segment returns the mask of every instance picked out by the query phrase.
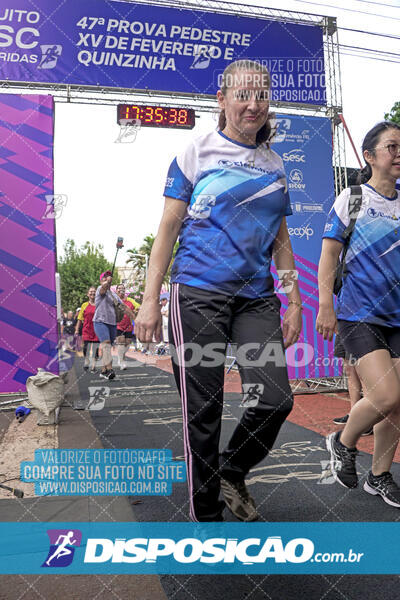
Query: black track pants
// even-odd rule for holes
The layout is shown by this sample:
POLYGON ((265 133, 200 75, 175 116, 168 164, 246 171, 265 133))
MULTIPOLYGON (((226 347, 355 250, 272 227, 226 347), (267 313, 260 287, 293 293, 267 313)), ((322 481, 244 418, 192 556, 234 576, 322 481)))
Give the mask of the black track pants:
POLYGON ((288 380, 279 315, 280 302, 277 297, 253 299, 226 296, 181 284, 173 284, 171 294, 169 327, 174 375, 182 401, 183 419, 183 431, 190 502, 190 518, 196 521, 209 521, 220 520, 224 504, 218 500, 220 489, 220 476, 232 481, 243 480, 250 469, 264 458, 272 447, 282 424, 292 408, 293 400, 288 380), (226 344, 233 343, 242 382, 244 413, 224 451, 219 456, 219 444, 223 403, 224 368, 226 344))

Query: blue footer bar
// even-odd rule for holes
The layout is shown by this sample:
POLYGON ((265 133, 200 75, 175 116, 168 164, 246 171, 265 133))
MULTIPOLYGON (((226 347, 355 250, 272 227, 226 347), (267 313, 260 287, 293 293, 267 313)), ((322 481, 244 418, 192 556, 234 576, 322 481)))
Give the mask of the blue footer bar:
POLYGON ((317 523, 313 522, 279 523, 96 523, 75 522, 71 523, 0 523, 0 574, 48 574, 52 573, 77 574, 152 574, 260 574, 399 574, 400 570, 398 559, 400 548, 400 523, 317 523))

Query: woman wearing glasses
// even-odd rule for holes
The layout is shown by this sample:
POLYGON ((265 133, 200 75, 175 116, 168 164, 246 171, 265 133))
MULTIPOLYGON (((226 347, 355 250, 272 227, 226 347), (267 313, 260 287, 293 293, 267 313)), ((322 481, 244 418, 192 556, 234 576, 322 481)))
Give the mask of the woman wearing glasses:
POLYGON ((363 384, 365 397, 355 404, 343 431, 328 435, 327 446, 331 456, 331 466, 334 477, 343 487, 354 488, 359 484, 355 461, 357 452, 356 445, 363 432, 374 426, 374 451, 371 471, 362 474, 364 490, 373 495, 380 495, 386 503, 400 508, 400 488, 394 481, 390 471, 400 436, 400 192, 395 189, 396 179, 400 178, 400 127, 392 122, 381 122, 365 135, 362 150, 366 165, 361 171, 362 202, 351 238, 346 258, 346 275, 338 299, 336 322, 332 296, 335 269, 344 241, 343 233, 349 222, 349 189, 344 190, 338 197, 328 217, 325 230, 319 269, 319 289, 320 307, 317 319, 317 331, 330 341, 337 328, 347 353, 356 359, 356 370, 363 384))

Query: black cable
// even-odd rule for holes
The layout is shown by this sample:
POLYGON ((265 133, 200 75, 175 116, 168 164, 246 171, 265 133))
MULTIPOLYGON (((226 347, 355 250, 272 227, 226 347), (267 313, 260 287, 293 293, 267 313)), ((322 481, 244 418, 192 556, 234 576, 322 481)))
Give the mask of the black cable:
POLYGON ((347 52, 340 52, 341 56, 349 56, 361 58, 365 59, 376 60, 384 62, 389 62, 397 64, 400 64, 400 61, 387 59, 372 56, 366 57, 359 54, 354 54, 347 52))
POLYGON ((400 8, 400 6, 395 6, 388 4, 379 2, 375 2, 370 0, 355 0, 363 3, 376 5, 380 6, 384 6, 392 8, 400 8))
POLYGON ((360 50, 368 52, 371 52, 379 54, 383 54, 398 57, 400 57, 400 54, 387 51, 369 48, 340 44, 336 45, 340 48, 344 48, 354 50, 360 50))
POLYGON ((343 30, 350 31, 358 33, 362 33, 364 34, 376 36, 389 38, 394 39, 400 39, 400 36, 396 36, 395 34, 384 34, 375 32, 371 32, 363 30, 359 30, 345 27, 338 27, 339 30, 343 30))
POLYGON ((364 14, 371 16, 373 16, 390 19, 393 20, 399 20, 400 22, 400 18, 396 17, 392 17, 387 15, 382 15, 365 11, 362 11, 354 9, 350 9, 342 7, 340 7, 336 5, 330 5, 326 4, 322 5, 320 3, 311 1, 309 0, 294 0, 295 2, 299 2, 318 6, 321 8, 322 6, 332 8, 336 10, 342 10, 355 13, 364 14))

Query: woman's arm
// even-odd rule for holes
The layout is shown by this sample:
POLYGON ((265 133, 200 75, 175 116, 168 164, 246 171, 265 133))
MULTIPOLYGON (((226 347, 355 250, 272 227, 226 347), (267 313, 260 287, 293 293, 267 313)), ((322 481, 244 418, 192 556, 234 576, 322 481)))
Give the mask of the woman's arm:
POLYGON ((147 280, 142 304, 135 322, 135 332, 140 342, 151 342, 154 334, 157 340, 161 341, 161 315, 159 301, 160 291, 163 279, 171 261, 174 245, 179 234, 187 208, 186 202, 165 196, 165 205, 158 232, 153 245, 150 259, 147 280))
POLYGON ((112 279, 111 277, 106 277, 108 278, 103 279, 102 283, 101 283, 99 292, 101 296, 104 296, 107 292, 109 288, 110 290, 112 279))
POLYGON ((302 327, 301 304, 301 298, 297 280, 294 276, 296 270, 294 260, 292 248, 288 232, 285 218, 283 218, 277 235, 275 239, 273 250, 273 258, 280 280, 284 279, 279 272, 284 270, 284 275, 287 275, 288 288, 286 292, 289 302, 288 308, 284 314, 282 328, 283 336, 285 339, 285 349, 297 341, 302 327))
POLYGON ((333 301, 333 289, 337 263, 344 244, 334 239, 325 238, 323 240, 318 272, 319 302, 319 310, 316 322, 316 330, 323 335, 324 339, 331 341, 336 329, 336 318, 333 301))

